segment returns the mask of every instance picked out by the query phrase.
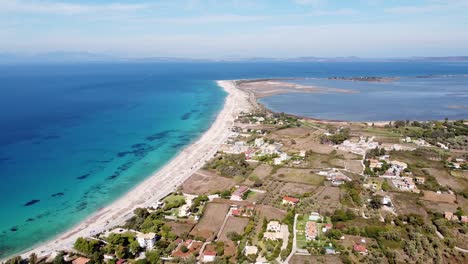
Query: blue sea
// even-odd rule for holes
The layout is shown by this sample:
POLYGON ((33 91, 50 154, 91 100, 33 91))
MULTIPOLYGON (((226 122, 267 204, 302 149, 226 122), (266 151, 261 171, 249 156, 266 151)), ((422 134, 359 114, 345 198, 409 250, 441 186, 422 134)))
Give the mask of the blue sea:
MULTIPOLYGON (((102 64, 24 65, 0 65, 0 258, 23 251, 64 231, 124 194, 158 169, 207 130, 222 107, 226 94, 214 81, 220 79, 306 77, 311 81, 327 82, 326 76, 404 76, 399 82, 412 83, 396 87, 375 87, 371 84, 352 83, 367 99, 357 99, 348 94, 307 95, 306 99, 296 95, 285 95, 262 99, 264 103, 276 110, 334 119, 388 119, 384 111, 377 110, 382 105, 369 102, 369 98, 386 97, 394 118, 427 119, 451 116, 452 110, 436 115, 449 102, 454 105, 467 105, 467 79, 460 76, 468 73, 468 63, 410 63, 406 62, 312 63, 259 63, 220 62, 216 63, 124 63, 102 64), (452 79, 443 78, 412 80, 415 75, 457 75, 456 88, 447 88, 452 79), (364 108, 356 108, 347 101, 356 100, 369 104, 364 108), (413 108, 400 108, 399 100, 416 103, 413 108), (416 102, 420 95, 432 99, 423 103, 416 102), (360 116, 363 111, 375 113, 371 116, 360 116), (388 92, 374 92, 377 88, 388 92), (298 105, 294 109, 288 101, 298 105), (404 116, 397 114, 404 111, 404 116)), ((454 109, 453 118, 468 118, 466 109, 454 109)), ((340 82, 339 87, 348 85, 340 82)))

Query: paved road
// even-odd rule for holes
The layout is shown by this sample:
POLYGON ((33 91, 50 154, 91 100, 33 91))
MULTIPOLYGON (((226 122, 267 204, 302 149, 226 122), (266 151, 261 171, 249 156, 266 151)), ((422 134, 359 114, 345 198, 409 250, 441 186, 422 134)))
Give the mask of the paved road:
POLYGON ((293 231, 294 236, 293 237, 293 242, 292 249, 290 254, 285 260, 283 263, 289 263, 290 260, 295 253, 297 249, 296 236, 297 232, 296 227, 298 215, 297 213, 294 218, 293 231))

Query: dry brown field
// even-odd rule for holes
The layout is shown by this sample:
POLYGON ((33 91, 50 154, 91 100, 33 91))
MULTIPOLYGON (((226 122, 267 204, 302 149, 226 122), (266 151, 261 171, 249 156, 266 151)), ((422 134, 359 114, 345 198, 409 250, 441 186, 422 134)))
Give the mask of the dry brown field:
POLYGON ((225 242, 230 240, 227 236, 230 232, 234 232, 241 235, 244 233, 245 228, 249 222, 249 218, 230 216, 229 216, 225 226, 223 230, 218 239, 221 241, 225 242))
POLYGON ((232 179, 224 177, 221 177, 212 172, 204 170, 200 170, 195 173, 183 183, 182 187, 182 191, 185 193, 195 194, 200 195, 204 195, 211 194, 217 191, 221 191, 229 189, 235 185, 235 181, 232 179))
POLYGON ((400 192, 402 193, 391 193, 390 195, 392 199, 392 201, 396 210, 397 214, 418 214, 424 217, 428 216, 426 212, 423 207, 416 202, 419 200, 419 195, 414 193, 404 193, 400 192))
POLYGON ((306 264, 304 263, 316 264, 321 263, 321 264, 325 263, 330 264, 339 264, 344 263, 340 260, 339 256, 327 255, 329 256, 315 256, 299 255, 295 254, 290 260, 289 263, 292 264, 306 264))
POLYGON ((193 227, 194 227, 195 223, 187 221, 188 222, 168 222, 167 225, 169 225, 171 228, 171 232, 177 235, 178 236, 180 236, 184 234, 189 234, 193 227))
POLYGON ((456 200, 456 195, 452 194, 445 193, 437 194, 436 192, 430 191, 423 191, 424 195, 422 198, 423 200, 435 202, 440 203, 444 203, 455 204, 456 200))
POLYGON ((195 236, 199 236, 203 237, 208 240, 213 239, 221 227, 225 217, 230 207, 229 204, 217 203, 208 203, 205 208, 203 215, 201 219, 195 226, 190 233, 195 236))
POLYGON ((272 176, 277 180, 287 182, 300 183, 318 186, 323 184, 325 177, 320 175, 315 174, 309 169, 286 168, 281 168, 277 170, 277 172, 272 176))

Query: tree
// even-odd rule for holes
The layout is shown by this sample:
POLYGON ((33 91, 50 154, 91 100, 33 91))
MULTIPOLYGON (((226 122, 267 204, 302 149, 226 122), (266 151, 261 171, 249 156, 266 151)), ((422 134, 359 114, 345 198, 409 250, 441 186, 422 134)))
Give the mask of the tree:
POLYGON ((146 252, 146 259, 152 264, 162 263, 161 262, 161 252, 158 250, 154 250, 146 252))
POLYGON ((74 248, 80 252, 84 254, 89 256, 93 254, 93 252, 97 251, 99 244, 100 244, 99 241, 91 239, 92 240, 88 240, 84 238, 81 237, 77 239, 74 245, 74 248))
POLYGON ((382 200, 382 197, 377 195, 371 197, 371 201, 369 202, 369 206, 373 209, 380 209, 382 206, 380 201, 382 200))
POLYGON ((60 251, 54 259, 53 264, 65 264, 64 257, 64 252, 62 251, 60 251))
POLYGON ((37 260, 37 255, 35 253, 31 253, 33 254, 30 254, 29 259, 29 264, 36 264, 37 260))

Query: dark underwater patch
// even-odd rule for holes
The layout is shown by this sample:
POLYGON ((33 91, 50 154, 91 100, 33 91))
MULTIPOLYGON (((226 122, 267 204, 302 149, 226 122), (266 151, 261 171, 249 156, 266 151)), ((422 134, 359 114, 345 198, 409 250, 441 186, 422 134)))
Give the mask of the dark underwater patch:
POLYGON ((88 173, 83 175, 82 175, 76 178, 79 180, 81 180, 85 179, 91 175, 92 174, 88 173))
POLYGON ((24 206, 30 206, 35 204, 39 202, 41 200, 35 199, 32 200, 24 204, 24 206))
POLYGON ((10 231, 14 232, 18 231, 18 227, 16 226, 13 227, 12 228, 11 226, 10 231))
POLYGON ((186 114, 182 115, 181 120, 188 120, 190 117, 192 113, 191 112, 187 112, 189 113, 184 113, 186 114))
POLYGON ((118 177, 119 175, 120 177, 120 173, 118 172, 114 172, 112 175, 106 178, 108 180, 112 180, 118 177))
POLYGON ((76 211, 81 211, 85 209, 86 209, 87 205, 87 202, 83 201, 84 202, 80 202, 76 207, 76 211))
POLYGON ((184 144, 186 143, 179 143, 171 145, 172 148, 179 148, 186 145, 184 144))
POLYGON ((59 192, 51 195, 53 197, 57 197, 62 196, 65 194, 63 192, 59 192))
POLYGON ((165 130, 167 131, 163 131, 152 135, 147 137, 146 138, 147 141, 152 141, 164 138, 165 137, 173 131, 169 130, 165 130))
POLYGON ((28 222, 33 222, 34 220, 34 218, 29 218, 25 221, 28 222))
POLYGON ((133 145, 132 144, 131 148, 141 148, 148 147, 149 145, 145 143, 138 143, 133 145))

